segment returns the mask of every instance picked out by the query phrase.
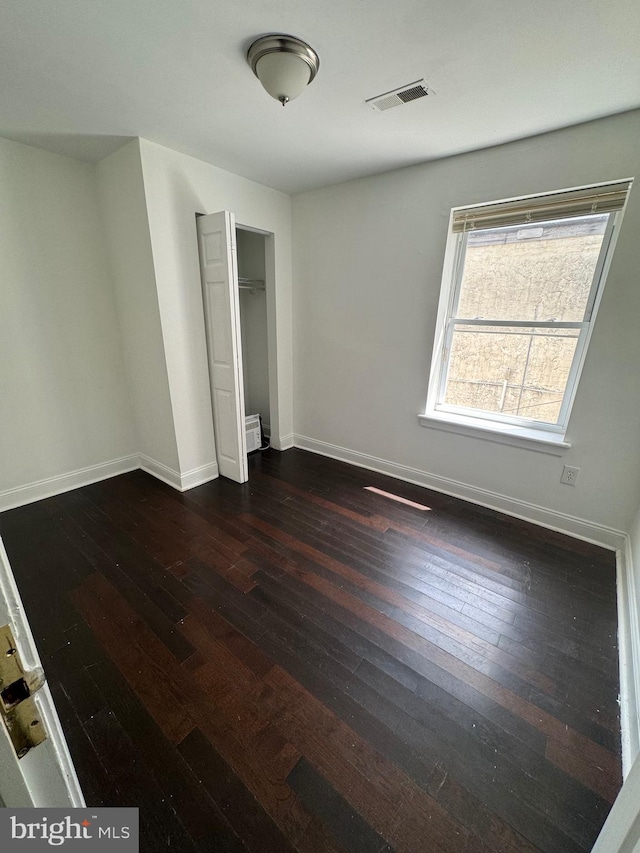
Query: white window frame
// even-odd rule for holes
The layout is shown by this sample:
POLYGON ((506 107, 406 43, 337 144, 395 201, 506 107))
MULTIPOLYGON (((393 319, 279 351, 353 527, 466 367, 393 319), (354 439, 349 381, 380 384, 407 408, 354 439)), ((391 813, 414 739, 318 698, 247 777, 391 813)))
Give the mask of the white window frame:
MULTIPOLYGON (((467 242, 469 231, 453 231, 454 217, 462 211, 522 203, 530 199, 552 198, 568 193, 597 191, 599 187, 610 186, 611 182, 561 191, 525 196, 477 205, 453 208, 450 218, 426 407, 419 419, 424 426, 434 427, 507 442, 518 446, 547 445, 560 451, 571 446, 566 440, 568 424, 612 257, 626 203, 620 210, 606 211, 609 216, 595 269, 583 320, 579 322, 549 322, 485 319, 479 320, 456 317, 460 296, 467 242), (444 402, 451 345, 455 324, 517 328, 574 328, 580 330, 557 424, 471 408, 448 405, 444 402)), ((621 182, 631 186, 631 179, 621 182)))

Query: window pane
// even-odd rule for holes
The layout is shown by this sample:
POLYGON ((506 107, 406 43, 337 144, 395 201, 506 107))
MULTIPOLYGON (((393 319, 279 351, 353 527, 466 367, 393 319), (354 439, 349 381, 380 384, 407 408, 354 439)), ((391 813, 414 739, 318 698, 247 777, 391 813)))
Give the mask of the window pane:
POLYGON ((557 321, 583 321, 584 315, 609 214, 597 214, 570 219, 564 219, 527 225, 493 228, 469 232, 457 316, 461 318, 482 319, 557 321))
POLYGON ((579 336, 579 329, 542 329, 511 327, 481 327, 456 324, 452 337, 451 352, 444 399, 445 404, 471 408, 550 423, 557 423, 567 381, 579 336))

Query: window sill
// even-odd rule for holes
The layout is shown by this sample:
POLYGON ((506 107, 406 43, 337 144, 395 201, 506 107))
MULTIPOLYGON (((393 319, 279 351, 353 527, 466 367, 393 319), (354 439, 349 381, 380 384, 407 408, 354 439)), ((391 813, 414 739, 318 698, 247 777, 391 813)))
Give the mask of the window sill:
POLYGON ((552 455, 560 456, 572 445, 566 441, 561 433, 515 426, 481 419, 455 415, 448 413, 431 412, 427 414, 419 414, 418 418, 422 426, 441 430, 479 439, 512 446, 552 455))

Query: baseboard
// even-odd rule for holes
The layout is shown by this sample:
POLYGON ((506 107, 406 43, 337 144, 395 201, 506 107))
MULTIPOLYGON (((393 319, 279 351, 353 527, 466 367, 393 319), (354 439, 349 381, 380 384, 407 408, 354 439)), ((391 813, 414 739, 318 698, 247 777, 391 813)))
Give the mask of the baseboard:
MULTIPOLYGON (((628 537, 624 532, 575 517, 552 511, 536 505, 376 457, 300 435, 288 435, 271 443, 275 449, 284 451, 294 446, 419 485, 490 508, 521 519, 624 553, 628 549, 628 537)), ((182 474, 143 454, 136 454, 91 466, 0 492, 0 511, 11 509, 140 468, 180 491, 185 491, 216 478, 219 472, 217 463, 213 462, 182 474)))
POLYGON ((139 458, 136 454, 105 462, 34 482, 15 488, 0 492, 0 512, 31 503, 137 469, 139 465, 139 458))
POLYGON ((217 461, 209 464, 193 469, 181 475, 181 490, 185 491, 196 487, 219 477, 219 471, 217 461))
POLYGON ((284 451, 293 448, 295 445, 295 437, 292 433, 288 435, 283 437, 277 438, 273 437, 270 442, 271 446, 275 449, 280 451, 284 451))
POLYGON ((148 456, 141 454, 139 457, 139 468, 176 489, 182 492, 181 483, 180 473, 148 456))
POLYGON ((618 626, 620 677, 620 693, 623 776, 626 777, 640 751, 640 615, 638 611, 638 590, 636 580, 636 574, 640 567, 634 567, 630 536, 626 536, 625 545, 618 552, 617 588, 618 610, 618 626))
POLYGON ((616 551, 624 546, 626 534, 622 531, 552 510, 527 502, 416 469, 304 436, 294 435, 294 446, 409 482, 498 511, 503 513, 616 551))
POLYGON ((185 491, 219 477, 217 462, 204 465, 182 474, 145 455, 133 454, 128 456, 40 480, 18 487, 0 492, 0 512, 42 500, 96 482, 141 468, 179 491, 185 491))
POLYGON ((188 490, 218 477, 218 466, 217 462, 198 467, 182 474, 175 470, 141 453, 139 457, 139 467, 143 470, 166 483, 181 492, 188 490))

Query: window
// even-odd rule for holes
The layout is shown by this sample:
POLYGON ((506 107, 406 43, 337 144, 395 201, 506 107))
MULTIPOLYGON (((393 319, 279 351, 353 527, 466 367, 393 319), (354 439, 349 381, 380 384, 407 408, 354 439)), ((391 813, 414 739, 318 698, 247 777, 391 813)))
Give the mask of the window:
POLYGON ((428 402, 424 420, 470 426, 557 443, 563 440, 613 247, 614 238, 631 182, 623 182, 452 210, 428 402))

